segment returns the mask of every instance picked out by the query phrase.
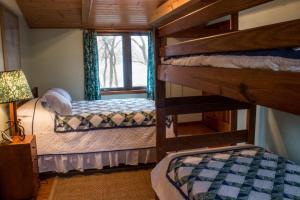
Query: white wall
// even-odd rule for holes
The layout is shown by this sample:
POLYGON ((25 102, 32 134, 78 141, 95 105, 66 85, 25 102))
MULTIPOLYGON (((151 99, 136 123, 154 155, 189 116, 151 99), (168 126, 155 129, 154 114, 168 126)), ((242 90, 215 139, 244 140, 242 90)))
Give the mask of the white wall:
POLYGON ((40 94, 42 94, 51 87, 61 87, 69 91, 73 98, 78 100, 83 99, 84 95, 83 51, 82 32, 81 30, 73 29, 32 29, 29 31, 31 48, 30 57, 30 66, 26 70, 30 76, 30 85, 39 87, 40 94))
MULTIPOLYGON (((272 151, 284 156, 300 164, 300 145, 298 144, 300 140, 300 117, 290 114, 274 110, 261 107, 258 113, 259 126, 256 133, 256 143, 269 149, 272 151)), ((276 0, 256 8, 249 9, 240 13, 239 29, 244 29, 275 23, 281 22, 294 19, 300 19, 300 0, 276 0)))

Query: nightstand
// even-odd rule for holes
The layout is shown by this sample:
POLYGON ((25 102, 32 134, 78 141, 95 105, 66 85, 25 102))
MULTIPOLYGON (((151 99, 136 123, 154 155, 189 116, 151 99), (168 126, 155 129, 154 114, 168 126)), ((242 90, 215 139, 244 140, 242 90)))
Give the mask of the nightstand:
POLYGON ((0 144, 0 199, 6 200, 23 199, 30 199, 35 197, 37 193, 39 187, 38 168, 37 153, 36 144, 36 140, 34 135, 26 135, 24 141, 20 141, 18 137, 14 137, 12 143, 8 144, 0 144))

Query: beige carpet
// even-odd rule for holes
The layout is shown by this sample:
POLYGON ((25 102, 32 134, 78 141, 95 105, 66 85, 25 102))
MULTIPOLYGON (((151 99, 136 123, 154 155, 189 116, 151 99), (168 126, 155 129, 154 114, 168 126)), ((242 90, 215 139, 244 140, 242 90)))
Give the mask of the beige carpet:
POLYGON ((150 200, 154 200, 154 192, 152 191, 150 179, 150 171, 152 171, 148 169, 146 170, 129 171, 106 173, 100 173, 89 175, 78 175, 70 177, 57 177, 54 181, 51 193, 48 200, 150 200))

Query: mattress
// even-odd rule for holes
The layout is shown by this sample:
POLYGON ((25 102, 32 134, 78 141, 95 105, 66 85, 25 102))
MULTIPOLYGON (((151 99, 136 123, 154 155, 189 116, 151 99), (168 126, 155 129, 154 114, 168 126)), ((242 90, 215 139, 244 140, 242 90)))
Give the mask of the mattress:
MULTIPOLYGON (((54 132, 54 124, 55 114, 47 110, 41 105, 41 101, 37 102, 34 120, 34 126, 32 131, 32 121, 34 105, 38 99, 33 99, 20 107, 17 111, 19 120, 20 118, 25 129, 25 134, 36 134, 37 148, 38 155, 51 155, 77 153, 103 152, 108 151, 126 150, 133 149, 151 148, 155 147, 155 126, 145 127, 123 128, 107 129, 61 133, 54 132)), ((173 134, 171 130, 167 134, 173 134)))
POLYGON ((63 132, 86 131, 99 129, 120 128, 154 126, 156 121, 155 106, 154 101, 142 98, 128 98, 124 99, 97 100, 93 101, 76 101, 72 102, 72 115, 55 115, 55 132, 63 132))
POLYGON ((263 69, 277 71, 283 71, 300 72, 300 51, 298 47, 294 49, 279 49, 260 51, 238 52, 234 52, 227 54, 210 54, 196 55, 181 57, 175 57, 166 59, 162 58, 161 63, 166 65, 183 66, 205 66, 225 68, 245 69, 263 69))
POLYGON ((151 173, 152 186, 160 200, 171 199, 175 200, 190 199, 262 199, 266 200, 271 199, 300 199, 300 167, 293 162, 270 152, 262 148, 250 145, 239 146, 210 149, 204 149, 178 153, 172 153, 165 158, 155 167, 151 173))

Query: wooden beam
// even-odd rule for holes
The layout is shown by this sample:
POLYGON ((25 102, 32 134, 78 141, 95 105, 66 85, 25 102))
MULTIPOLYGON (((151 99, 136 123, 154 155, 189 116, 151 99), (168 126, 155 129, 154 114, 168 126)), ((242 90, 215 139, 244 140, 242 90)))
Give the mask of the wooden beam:
POLYGON ((237 13, 233 13, 235 14, 231 14, 230 19, 230 30, 233 31, 238 31, 239 29, 239 14, 237 13))
POLYGON ((220 22, 215 24, 204 26, 200 26, 191 28, 184 31, 178 32, 169 36, 169 37, 180 38, 198 38, 210 36, 218 34, 226 33, 230 31, 231 31, 231 24, 230 20, 228 20, 226 21, 220 22))
POLYGON ((109 33, 107 34, 114 33, 133 33, 131 32, 138 33, 148 33, 148 32, 153 30, 151 29, 97 29, 95 26, 95 31, 101 33, 109 33))
POLYGON ((156 106, 159 108, 163 108, 166 115, 188 114, 193 113, 198 113, 216 111, 224 111, 231 110, 246 109, 250 107, 251 106, 247 103, 238 101, 224 97, 215 95, 210 95, 212 96, 207 96, 185 97, 166 98, 164 102, 165 103, 159 104, 156 106))
MULTIPOLYGON (((156 135, 157 161, 160 161, 165 155, 165 154, 161 152, 161 148, 164 142, 166 137, 165 116, 166 116, 164 110, 157 107, 157 105, 163 102, 166 97, 166 82, 158 80, 158 72, 155 70, 155 95, 156 111, 156 121, 157 119, 156 128, 156 135)), ((158 30, 154 28, 152 33, 152 37, 153 37, 155 52, 154 50, 155 64, 155 69, 162 63, 160 63, 159 50, 160 46, 163 41, 158 36, 158 30)))
POLYGON ((245 9, 246 9, 265 3, 271 1, 271 0, 219 0, 212 3, 208 6, 202 8, 176 20, 160 28, 159 33, 160 37, 167 36, 175 33, 181 31, 197 26, 204 24, 210 21, 224 16, 233 14, 245 9))
POLYGON ((178 66, 160 65, 157 70, 159 75, 158 79, 164 81, 170 82, 215 94, 235 99, 237 100, 265 106, 300 115, 300 72, 282 72, 269 70, 249 69, 237 69, 208 67, 196 67, 178 66))
POLYGON ((215 0, 168 0, 168 1, 164 3, 156 9, 156 10, 150 20, 150 24, 153 25, 157 26, 157 27, 163 24, 166 24, 172 21, 198 9, 210 4, 211 3, 217 1, 215 0))
POLYGON ((300 39, 299 35, 300 29, 300 19, 286 22, 279 23, 250 29, 238 31, 222 34, 205 38, 196 39, 192 40, 169 46, 162 48, 160 52, 161 56, 179 56, 195 54, 208 53, 224 52, 253 50, 268 49, 279 48, 296 47, 300 46, 300 39))
POLYGON ((233 145, 238 143, 247 142, 247 137, 248 131, 246 130, 240 130, 238 131, 227 132, 217 133, 210 133, 198 135, 189 136, 185 136, 173 138, 167 138, 164 143, 162 148, 164 152, 176 151, 199 148, 210 147, 215 147, 222 146, 233 145))
POLYGON ((92 9, 93 8, 94 0, 82 0, 82 27, 84 28, 88 26, 90 22, 92 9))
POLYGON ((254 105, 250 107, 247 111, 247 124, 248 136, 247 143, 250 144, 254 144, 255 142, 255 135, 256 119, 256 105, 254 105))

